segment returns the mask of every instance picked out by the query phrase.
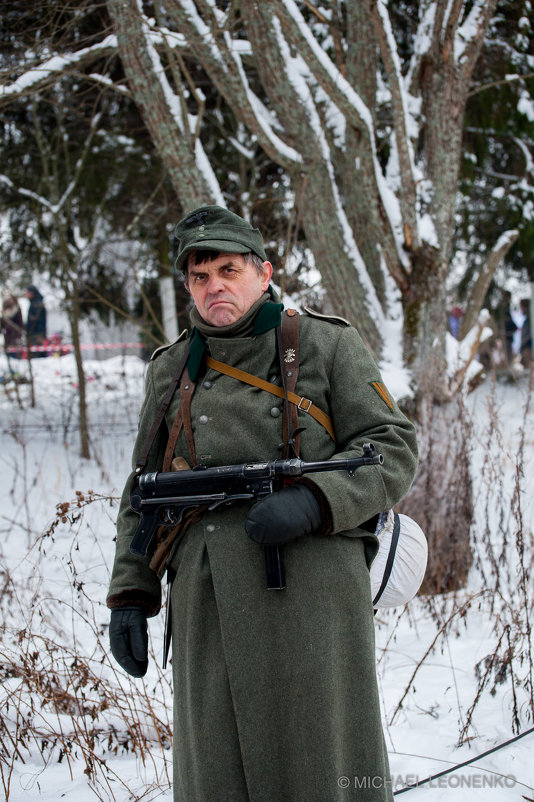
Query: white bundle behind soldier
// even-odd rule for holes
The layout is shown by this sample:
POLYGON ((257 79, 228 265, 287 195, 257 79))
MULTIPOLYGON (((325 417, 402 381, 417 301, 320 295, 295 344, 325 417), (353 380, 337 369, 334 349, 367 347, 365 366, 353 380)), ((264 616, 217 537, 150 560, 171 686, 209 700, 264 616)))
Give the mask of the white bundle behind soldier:
POLYGON ((374 609, 399 606, 411 600, 417 593, 422 583, 426 569, 428 550, 426 538, 421 528, 413 519, 405 515, 395 513, 391 510, 380 515, 376 531, 379 541, 379 551, 371 566, 370 573, 372 597, 374 609))

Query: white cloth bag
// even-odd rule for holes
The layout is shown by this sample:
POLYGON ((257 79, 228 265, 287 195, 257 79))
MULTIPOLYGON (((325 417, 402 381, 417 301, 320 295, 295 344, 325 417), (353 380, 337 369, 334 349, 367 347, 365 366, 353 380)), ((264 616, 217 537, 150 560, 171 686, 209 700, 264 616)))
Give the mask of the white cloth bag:
POLYGON ((370 574, 373 605, 375 609, 399 606, 411 600, 416 594, 422 583, 427 565, 428 549, 426 538, 421 528, 411 517, 389 511, 380 514, 375 532, 379 541, 379 551, 370 568, 370 574))

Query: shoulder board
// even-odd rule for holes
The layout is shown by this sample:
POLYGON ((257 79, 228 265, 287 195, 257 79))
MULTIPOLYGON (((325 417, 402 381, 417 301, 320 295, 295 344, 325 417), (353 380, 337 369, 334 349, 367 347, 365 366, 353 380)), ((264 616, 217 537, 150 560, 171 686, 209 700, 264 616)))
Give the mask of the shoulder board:
POLYGON ((150 362, 154 360, 162 353, 167 350, 172 346, 188 337, 189 333, 187 329, 184 329, 175 341, 171 343, 166 344, 157 348, 152 354, 150 358, 150 362))
POLYGON ((337 325, 344 326, 351 326, 350 322, 343 318, 342 317, 326 315, 320 313, 308 307, 304 307, 304 311, 310 316, 319 319, 330 322, 337 325))

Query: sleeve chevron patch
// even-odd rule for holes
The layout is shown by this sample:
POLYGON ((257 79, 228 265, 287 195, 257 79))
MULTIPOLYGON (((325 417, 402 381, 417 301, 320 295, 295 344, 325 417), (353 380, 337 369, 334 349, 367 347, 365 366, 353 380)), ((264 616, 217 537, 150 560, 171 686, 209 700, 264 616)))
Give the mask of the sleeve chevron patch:
POLYGON ((369 383, 382 399, 391 410, 393 410, 393 402, 386 387, 384 383, 380 381, 371 381, 369 383))

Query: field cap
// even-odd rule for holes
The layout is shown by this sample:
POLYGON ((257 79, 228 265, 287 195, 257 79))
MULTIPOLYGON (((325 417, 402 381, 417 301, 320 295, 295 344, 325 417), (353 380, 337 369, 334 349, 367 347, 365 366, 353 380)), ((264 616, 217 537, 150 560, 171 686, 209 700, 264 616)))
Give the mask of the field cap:
POLYGON ((175 263, 175 269, 183 271, 187 264, 187 258, 191 252, 197 249, 217 251, 228 253, 247 253, 252 252, 258 255, 263 261, 267 260, 260 231, 238 215, 222 207, 215 205, 198 207, 177 223, 175 235, 178 240, 178 253, 175 263))

